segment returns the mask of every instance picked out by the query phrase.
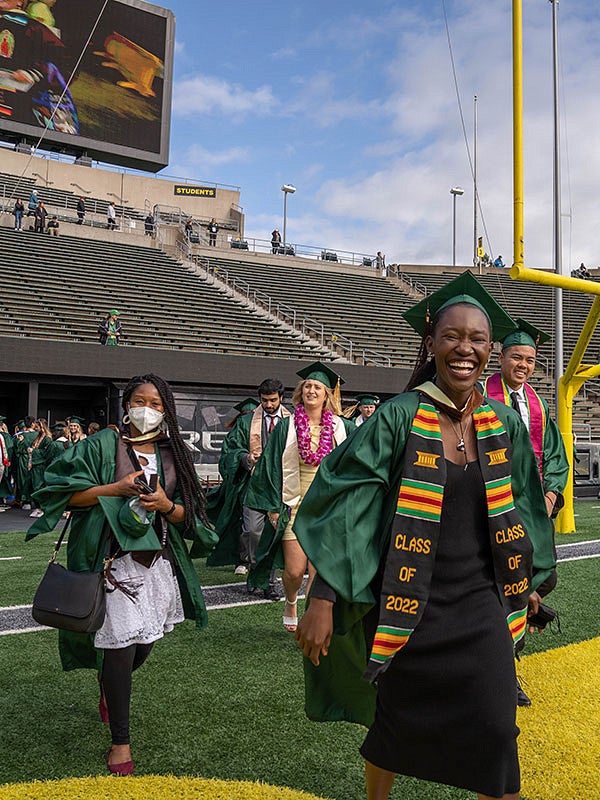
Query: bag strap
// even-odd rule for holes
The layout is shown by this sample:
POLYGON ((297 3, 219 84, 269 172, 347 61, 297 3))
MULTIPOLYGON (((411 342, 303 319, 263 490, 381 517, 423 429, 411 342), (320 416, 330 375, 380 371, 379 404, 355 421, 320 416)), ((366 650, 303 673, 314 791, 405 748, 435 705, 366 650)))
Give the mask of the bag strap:
POLYGON ((61 545, 72 519, 72 514, 70 514, 65 524, 57 542, 56 542, 54 550, 51 558, 49 563, 55 563, 61 545))

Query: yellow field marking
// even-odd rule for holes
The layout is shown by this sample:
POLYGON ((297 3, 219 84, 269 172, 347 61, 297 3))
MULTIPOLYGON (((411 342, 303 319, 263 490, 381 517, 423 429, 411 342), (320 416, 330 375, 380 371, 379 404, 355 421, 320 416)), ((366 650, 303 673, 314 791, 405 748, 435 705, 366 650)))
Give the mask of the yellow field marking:
POLYGON ((529 800, 598 800, 600 794, 600 638, 528 656, 517 665, 517 671, 532 702, 531 708, 519 708, 517 721, 520 728, 519 747, 522 778, 522 795, 529 800))

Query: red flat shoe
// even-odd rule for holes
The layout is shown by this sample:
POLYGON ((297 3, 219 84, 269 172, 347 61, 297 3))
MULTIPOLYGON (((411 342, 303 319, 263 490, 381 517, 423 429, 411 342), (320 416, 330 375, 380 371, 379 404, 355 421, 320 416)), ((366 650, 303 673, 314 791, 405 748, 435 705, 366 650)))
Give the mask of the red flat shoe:
POLYGON ((109 758, 112 747, 106 754, 105 758, 108 769, 111 774, 118 776, 126 776, 131 775, 134 771, 134 764, 132 760, 123 763, 113 764, 109 763, 109 758))

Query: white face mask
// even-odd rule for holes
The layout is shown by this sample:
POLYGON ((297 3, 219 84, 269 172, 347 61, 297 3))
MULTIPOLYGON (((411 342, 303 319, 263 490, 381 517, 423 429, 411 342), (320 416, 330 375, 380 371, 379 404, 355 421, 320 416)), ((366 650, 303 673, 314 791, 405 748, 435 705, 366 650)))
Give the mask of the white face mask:
POLYGON ((129 407, 128 414, 130 422, 143 434, 156 430, 160 426, 164 419, 164 414, 148 406, 143 406, 139 407, 129 407))

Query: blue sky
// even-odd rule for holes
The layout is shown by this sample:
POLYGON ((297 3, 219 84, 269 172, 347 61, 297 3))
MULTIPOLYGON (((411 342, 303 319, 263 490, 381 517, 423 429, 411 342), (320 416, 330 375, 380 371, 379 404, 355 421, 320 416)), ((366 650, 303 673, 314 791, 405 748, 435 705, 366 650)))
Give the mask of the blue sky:
MULTIPOLYGON (((282 183, 293 183, 298 191, 288 199, 288 241, 367 253, 383 250, 389 263, 450 263, 452 254, 452 186, 462 186, 466 193, 457 199, 457 261, 465 265, 472 263, 473 203, 472 181, 453 80, 441 0, 347 2, 303 0, 205 3, 169 0, 161 4, 175 12, 177 23, 170 166, 163 172, 240 186, 248 237, 267 238, 274 226, 282 229, 282 183)), ((469 145, 473 135, 473 95, 478 95, 478 156, 479 190, 487 232, 486 250, 510 263, 512 251, 512 141, 511 0, 492 3, 479 0, 445 0, 469 145)), ((595 234, 599 217, 600 148, 596 146, 600 109, 600 11, 597 0, 566 0, 559 5, 561 76, 564 270, 583 261, 594 267, 600 260, 595 234)), ((552 96, 551 5, 547 0, 524 0, 525 72, 525 253, 528 266, 552 267, 552 96)))

